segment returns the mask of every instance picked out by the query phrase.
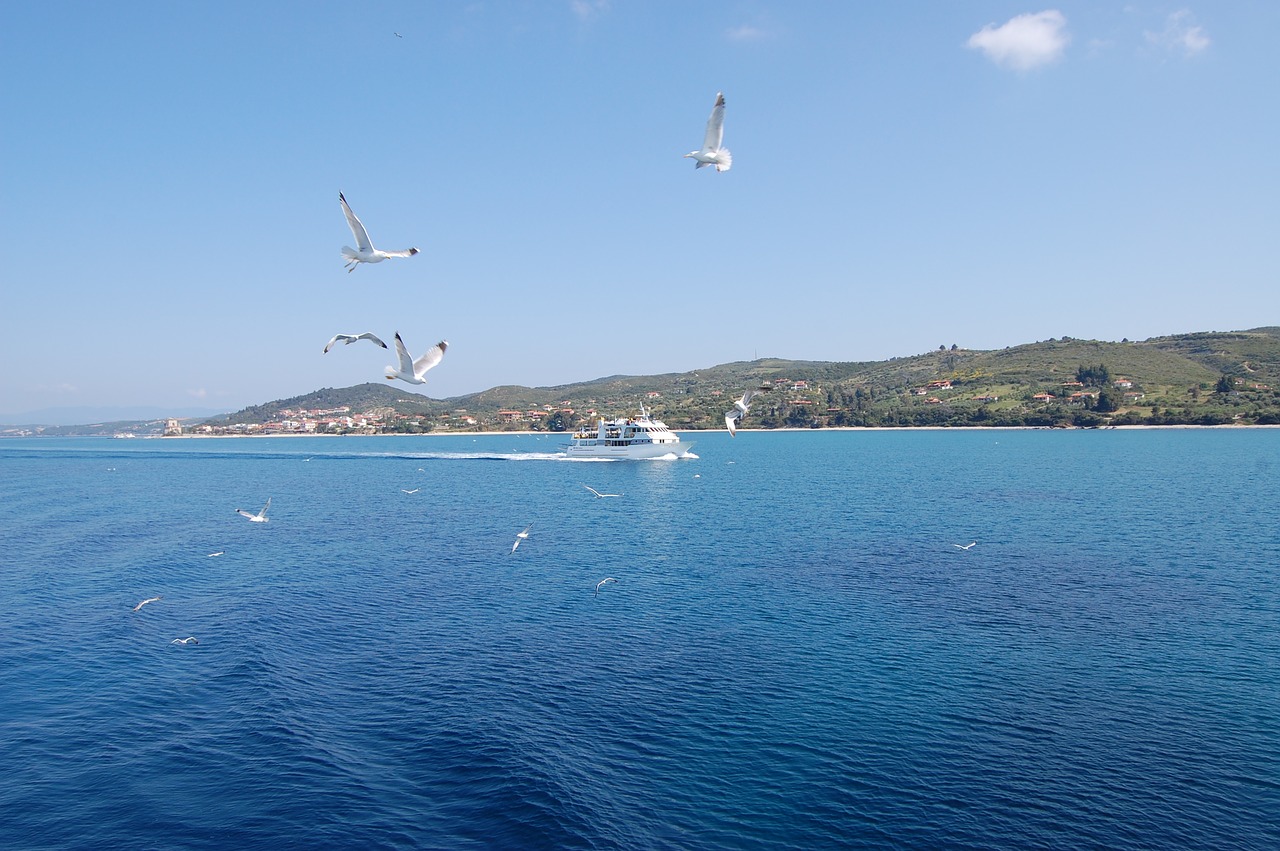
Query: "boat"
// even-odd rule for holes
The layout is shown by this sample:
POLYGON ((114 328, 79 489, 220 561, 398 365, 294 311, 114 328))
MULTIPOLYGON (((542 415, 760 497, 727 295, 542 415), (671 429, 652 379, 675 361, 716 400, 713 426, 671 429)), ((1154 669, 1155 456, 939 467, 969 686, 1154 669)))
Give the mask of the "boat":
POLYGON ((631 460, 653 459, 669 456, 676 458, 691 456, 692 443, 684 442, 661 421, 652 419, 642 405, 640 416, 636 418, 600 419, 594 429, 583 427, 574 432, 566 451, 569 458, 597 458, 631 460))

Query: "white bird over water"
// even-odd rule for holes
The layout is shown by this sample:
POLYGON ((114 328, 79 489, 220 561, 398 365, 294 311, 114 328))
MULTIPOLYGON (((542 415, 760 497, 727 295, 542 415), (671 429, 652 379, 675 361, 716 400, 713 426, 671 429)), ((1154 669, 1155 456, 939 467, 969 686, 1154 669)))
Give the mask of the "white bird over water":
POLYGON ((511 549, 511 553, 514 553, 522 541, 528 538, 530 529, 532 525, 531 524, 522 531, 518 533, 511 549))
POLYGON ((324 348, 323 352, 326 353, 332 349, 337 343, 341 342, 349 345, 359 340, 366 339, 383 348, 388 348, 387 344, 375 335, 369 332, 354 335, 344 334, 338 334, 331 338, 324 348))
POLYGON ((732 156, 728 148, 722 148, 725 100, 722 93, 718 92, 714 106, 707 123, 705 136, 702 149, 685 154, 684 158, 695 158, 695 168, 701 168, 708 165, 714 165, 718 173, 730 170, 732 163, 732 156))
POLYGON ((263 508, 256 514, 240 508, 236 509, 236 513, 240 514, 248 519, 252 522, 264 523, 269 521, 265 515, 271 503, 270 496, 263 508))
POLYGON ((425 384, 425 373, 440 363, 448 346, 448 341, 440 341, 415 361, 409 354, 398 332, 394 335, 399 364, 398 368, 389 364, 385 369, 386 380, 400 379, 411 384, 425 384))
POLYGON ((621 497, 624 494, 602 493, 597 491, 593 488, 584 484, 583 486, 593 494, 597 498, 621 497))
POLYGON ((207 557, 218 557, 224 555, 224 551, 219 551, 215 552, 209 553, 207 557))
POLYGON ((415 488, 411 490, 401 489, 402 493, 411 495, 419 492, 421 488, 415 488))
POLYGON ((161 596, 155 596, 155 597, 144 599, 131 609, 133 612, 137 612, 147 604, 161 600, 161 596))
POLYGON ((976 541, 970 543, 966 545, 953 544, 953 546, 966 551, 972 547, 976 545, 976 541))
POLYGON ((198 640, 193 636, 188 636, 190 637, 174 639, 170 644, 178 644, 182 645, 195 644, 199 644, 198 640))
POLYGON ((339 197, 341 206, 356 243, 355 249, 343 245, 341 254, 347 261, 346 268, 349 273, 360 263, 377 263, 391 257, 410 257, 420 252, 416 247, 400 251, 383 251, 374 248, 364 226, 352 211, 341 192, 339 197))
POLYGON ((598 596, 598 593, 601 587, 607 583, 611 582, 615 583, 618 581, 616 578, 608 577, 596 584, 595 589, 595 595, 598 596))
POLYGON ((734 402, 734 410, 725 413, 725 423, 731 437, 736 436, 736 431, 738 424, 741 419, 748 411, 750 403, 757 391, 749 388, 740 399, 734 402))

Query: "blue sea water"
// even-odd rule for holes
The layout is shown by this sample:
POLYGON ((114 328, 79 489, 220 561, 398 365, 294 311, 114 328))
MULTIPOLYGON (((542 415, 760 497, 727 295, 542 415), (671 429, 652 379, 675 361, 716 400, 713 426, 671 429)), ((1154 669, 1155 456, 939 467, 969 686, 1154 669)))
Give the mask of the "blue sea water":
POLYGON ((586 463, 558 459, 553 435, 163 440, 25 439, 0 441, 0 845, 17 848, 672 848, 1280 848, 1280 430, 790 432, 696 435, 696 460, 586 463), (233 509, 257 511, 270 496, 269 524, 246 523, 233 509), (530 535, 513 554, 514 534, 531 523, 530 535), (624 496, 596 500, 582 485, 624 496))

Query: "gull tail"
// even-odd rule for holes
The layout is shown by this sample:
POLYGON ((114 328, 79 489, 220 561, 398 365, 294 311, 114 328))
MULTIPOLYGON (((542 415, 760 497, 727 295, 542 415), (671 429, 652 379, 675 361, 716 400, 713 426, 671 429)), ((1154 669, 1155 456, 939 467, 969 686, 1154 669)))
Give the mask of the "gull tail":
POLYGON ((716 168, 717 172, 727 172, 732 167, 732 153, 727 149, 721 148, 717 153, 717 159, 716 168))
POLYGON ((344 245, 341 250, 341 254, 343 258, 351 262, 358 262, 359 258, 357 252, 348 246, 344 245))

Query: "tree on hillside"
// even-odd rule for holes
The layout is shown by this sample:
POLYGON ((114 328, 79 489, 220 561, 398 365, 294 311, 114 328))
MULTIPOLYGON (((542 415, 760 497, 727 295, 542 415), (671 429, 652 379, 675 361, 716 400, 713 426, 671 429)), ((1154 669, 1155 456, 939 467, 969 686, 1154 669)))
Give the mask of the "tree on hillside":
POLYGON ((1100 390, 1096 401, 1093 408, 1094 411, 1100 413, 1108 413, 1115 412, 1120 406, 1120 404, 1123 400, 1119 391, 1112 384, 1107 384, 1100 390))
POLYGON ((1215 393, 1228 394, 1235 390, 1234 378, 1226 374, 1222 374, 1217 382, 1215 389, 1215 393))
POLYGON ((1109 384, 1111 379, 1110 373, 1107 367, 1103 363, 1096 366, 1082 366, 1078 367, 1076 375, 1076 380, 1087 386, 1100 386, 1109 384))

